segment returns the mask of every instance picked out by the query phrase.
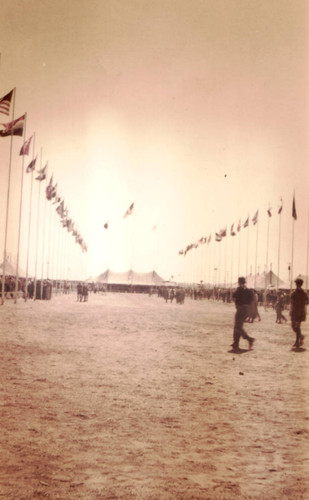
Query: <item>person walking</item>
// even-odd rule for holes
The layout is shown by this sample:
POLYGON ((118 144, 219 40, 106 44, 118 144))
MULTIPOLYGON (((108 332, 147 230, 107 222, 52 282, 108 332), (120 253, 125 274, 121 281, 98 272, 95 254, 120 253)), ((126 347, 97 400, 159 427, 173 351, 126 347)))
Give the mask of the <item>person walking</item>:
POLYGON ((304 340, 304 336, 301 332, 301 322, 306 320, 306 306, 308 303, 308 297, 305 291, 302 289, 303 281, 300 277, 295 280, 296 290, 291 294, 290 311, 291 323, 292 329, 296 334, 296 340, 293 347, 298 348, 303 345, 304 340))
POLYGON ((234 351, 239 350, 239 341, 241 336, 248 341, 249 345, 249 349, 252 349, 252 346, 255 339, 247 334, 243 327, 244 322, 248 316, 249 310, 249 306, 253 299, 253 292, 246 287, 246 279, 243 277, 239 277, 238 282, 239 286, 233 294, 233 299, 235 303, 236 309, 234 328, 233 335, 233 344, 231 344, 234 351))

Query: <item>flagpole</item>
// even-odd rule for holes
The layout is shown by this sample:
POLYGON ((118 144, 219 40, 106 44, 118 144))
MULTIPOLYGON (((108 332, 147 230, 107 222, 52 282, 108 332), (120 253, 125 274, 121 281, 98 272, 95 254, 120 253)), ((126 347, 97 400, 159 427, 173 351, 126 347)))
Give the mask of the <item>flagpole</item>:
MULTIPOLYGON (((292 219, 293 219, 292 224, 292 244, 291 261, 290 280, 290 292, 292 291, 293 273, 294 252, 294 232, 295 220, 294 216, 295 204, 295 190, 293 196, 293 200, 292 219)), ((296 218, 296 214, 295 212, 295 216, 296 218)))
MULTIPOLYGON (((41 181, 39 181, 38 199, 37 214, 37 223, 36 242, 35 263, 34 287, 34 295, 33 300, 36 300, 37 282, 37 277, 38 257, 38 252, 39 236, 39 232, 40 212, 40 203, 41 185, 41 181)), ((40 154, 40 171, 42 167, 42 149, 41 147, 40 154)), ((42 287, 42 282, 41 284, 41 289, 42 287)))
MULTIPOLYGON (((27 251, 26 272, 26 283, 25 288, 26 286, 25 295, 25 301, 27 301, 28 295, 28 281, 29 259, 30 241, 31 227, 32 205, 33 182, 33 173, 34 169, 32 169, 31 173, 30 194, 29 208, 28 229, 28 234, 27 251)), ((33 135, 33 146, 32 161, 34 160, 35 142, 35 132, 33 135)))
POLYGON ((247 233, 247 247, 246 264, 246 275, 245 275, 247 279, 248 273, 248 267, 249 251, 249 224, 248 222, 247 233))
POLYGON ((270 217, 268 217, 267 232, 266 252, 266 264, 265 281, 265 291, 267 288, 267 282, 268 264, 268 259, 269 241, 269 233, 270 217))
MULTIPOLYGON (((14 302, 16 305, 17 301, 18 288, 19 272, 19 264, 20 246, 21 224, 22 210, 23 194, 23 190, 24 168, 24 153, 22 156, 22 169, 21 176, 20 195, 19 216, 18 232, 17 249, 16 267, 15 288, 15 297, 14 302)), ((24 127, 24 134, 23 138, 25 143, 26 131, 27 113, 25 114, 24 127)))
POLYGON ((232 241, 231 258, 231 273, 230 286, 232 289, 233 281, 233 262, 234 246, 234 239, 232 235, 232 241))
POLYGON ((240 226, 239 233, 239 237, 238 254, 238 278, 240 275, 240 261, 241 245, 241 228, 240 226))
POLYGON ((308 206, 308 218, 307 235, 307 256, 306 273, 306 289, 308 293, 308 274, 309 256, 309 203, 308 206))
POLYGON ((46 278, 49 279, 50 275, 50 267, 51 247, 51 242, 52 222, 52 204, 50 204, 49 207, 49 214, 48 233, 48 244, 47 259, 46 278))
POLYGON ((279 217, 279 231, 278 248, 278 257, 277 274, 277 288, 279 288, 279 279, 280 261, 280 255, 281 237, 281 212, 280 210, 279 217))
POLYGON ((256 240, 255 257, 255 270, 254 285, 254 289, 256 289, 256 282, 257 266, 257 262, 258 244, 258 231, 259 221, 257 221, 256 228, 256 240))
MULTIPOLYGON (((133 284, 133 271, 134 259, 135 241, 135 211, 133 211, 132 216, 132 239, 131 258, 131 288, 133 284)), ((132 292, 132 289, 131 290, 132 292)))
MULTIPOLYGON (((2 280, 2 286, 1 305, 5 304, 4 303, 5 281, 5 272, 7 253, 7 244, 8 222, 9 205, 10 197, 10 188, 11 180, 12 160, 13 134, 13 129, 11 132, 10 146, 9 163, 8 181, 7 192, 6 215, 5 229, 4 244, 3 261, 2 280)), ((12 117, 12 121, 14 121, 15 105, 15 98, 16 88, 14 88, 13 96, 12 117)))
POLYGON ((46 220, 46 205, 47 201, 46 194, 47 179, 48 175, 48 166, 47 166, 45 178, 45 190, 44 203, 43 222, 42 249, 42 253, 41 274, 41 278, 40 297, 42 301, 43 295, 43 287, 44 267, 45 252, 45 248, 46 220))

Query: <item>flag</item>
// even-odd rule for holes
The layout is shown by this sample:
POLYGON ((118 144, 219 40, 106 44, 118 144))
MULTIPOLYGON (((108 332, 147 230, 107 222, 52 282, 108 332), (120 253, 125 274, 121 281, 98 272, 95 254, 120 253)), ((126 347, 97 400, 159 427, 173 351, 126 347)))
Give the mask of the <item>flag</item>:
POLYGON ((53 184, 53 174, 50 179, 49 183, 46 188, 46 198, 49 200, 56 196, 56 191, 57 183, 54 187, 53 184))
POLYGON ((257 210, 253 218, 252 219, 253 225, 255 225, 258 221, 258 210, 257 210))
POLYGON ((233 236, 237 235, 236 234, 234 230, 234 224, 232 224, 230 231, 230 235, 233 236))
POLYGON ((60 217, 63 217, 64 215, 64 201, 63 199, 56 209, 56 211, 60 217))
POLYGON ((271 210, 273 209, 269 208, 267 211, 269 217, 273 216, 272 215, 271 210))
POLYGON ((293 194, 293 198, 292 211, 292 216, 296 221, 297 219, 296 207, 295 200, 295 194, 293 194))
POLYGON ((184 255, 184 252, 185 251, 181 250, 177 253, 180 255, 184 255))
POLYGON ((248 227, 249 223, 249 215, 248 217, 244 223, 243 226, 244 228, 248 227))
POLYGON ((11 122, 5 123, 1 123, 5 128, 6 129, 0 131, 0 136, 2 137, 13 136, 11 135, 18 136, 22 136, 23 134, 23 130, 25 122, 26 116, 26 114, 22 115, 22 116, 11 122))
POLYGON ((227 232, 225 231, 227 231, 226 228, 219 231, 221 232, 219 233, 221 236, 222 237, 226 237, 227 232))
POLYGON ((222 235, 217 233, 215 233, 215 237, 216 241, 220 242, 222 239, 222 235))
POLYGON ((32 139, 32 135, 27 141, 25 141, 21 149, 19 154, 22 155, 29 155, 30 144, 32 139))
POLYGON ((133 202, 128 209, 124 215, 124 219, 125 218, 132 214, 133 212, 134 206, 134 202, 133 202))
POLYGON ((38 177, 35 178, 36 180, 41 181, 45 179, 46 179, 46 173, 47 165, 46 163, 45 167, 44 167, 38 171, 36 172, 39 174, 38 177))
POLYGON ((32 160, 29 164, 26 169, 26 173, 32 172, 35 168, 35 163, 36 165, 37 156, 36 158, 32 160))
POLYGON ((10 113, 10 107, 12 99, 13 94, 13 90, 6 95, 0 100, 0 112, 8 116, 10 113))
POLYGON ((103 229, 108 229, 109 225, 109 224, 110 223, 106 222, 103 227, 105 228, 103 229))
POLYGON ((283 207, 283 205, 282 196, 281 198, 280 202, 281 200, 281 205, 278 210, 278 214, 281 214, 283 207))
POLYGON ((211 233, 208 238, 207 244, 209 244, 211 241, 211 233))
POLYGON ((241 220, 239 220, 237 228, 237 232, 239 232, 241 228, 241 220))

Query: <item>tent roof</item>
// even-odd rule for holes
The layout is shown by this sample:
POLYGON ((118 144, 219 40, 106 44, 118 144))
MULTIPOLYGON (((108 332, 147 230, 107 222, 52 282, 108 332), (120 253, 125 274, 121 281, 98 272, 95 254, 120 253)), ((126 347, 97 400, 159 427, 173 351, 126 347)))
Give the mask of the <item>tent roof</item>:
MULTIPOLYGON (((253 288, 257 290, 262 290, 268 288, 275 287, 273 288, 281 287, 284 283, 283 279, 278 278, 276 274, 272 271, 270 271, 266 274, 265 272, 259 274, 253 275, 248 275, 246 278, 246 286, 249 288, 253 288)), ((237 287, 239 283, 235 283, 233 287, 237 287)))
POLYGON ((144 273, 132 271, 132 270, 124 272, 118 272, 107 270, 98 277, 96 281, 100 283, 112 284, 133 285, 139 285, 158 286, 163 284, 164 280, 154 271, 144 273))
MULTIPOLYGON (((8 260, 6 260, 5 263, 5 275, 7 276, 9 275, 16 276, 16 264, 14 264, 8 260)), ((18 277, 22 277, 20 278, 26 277, 26 272, 19 267, 18 270, 18 277)), ((0 265, 0 275, 2 275, 3 271, 3 261, 0 265)))

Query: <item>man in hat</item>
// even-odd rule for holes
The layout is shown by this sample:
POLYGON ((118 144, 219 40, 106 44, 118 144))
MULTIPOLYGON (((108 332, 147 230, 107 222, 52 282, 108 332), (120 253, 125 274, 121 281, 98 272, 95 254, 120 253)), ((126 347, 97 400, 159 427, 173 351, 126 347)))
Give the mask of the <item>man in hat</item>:
POLYGON ((246 281, 244 277, 239 277, 238 282, 239 286, 233 294, 233 298, 236 306, 235 322, 234 327, 233 338, 233 342, 232 346, 234 351, 239 350, 239 344, 240 336, 248 340, 249 345, 249 349, 251 349, 255 339, 247 334, 243 327, 244 322, 248 316, 249 310, 249 306, 253 299, 253 292, 246 287, 246 281))
POLYGON ((304 281, 300 278, 295 279, 296 289, 291 295, 290 311, 291 321, 291 325, 293 330, 296 334, 296 340, 293 347, 299 348, 303 343, 304 339, 304 335, 301 334, 301 322, 306 320, 306 306, 308 303, 308 296, 302 288, 303 282, 304 281))

